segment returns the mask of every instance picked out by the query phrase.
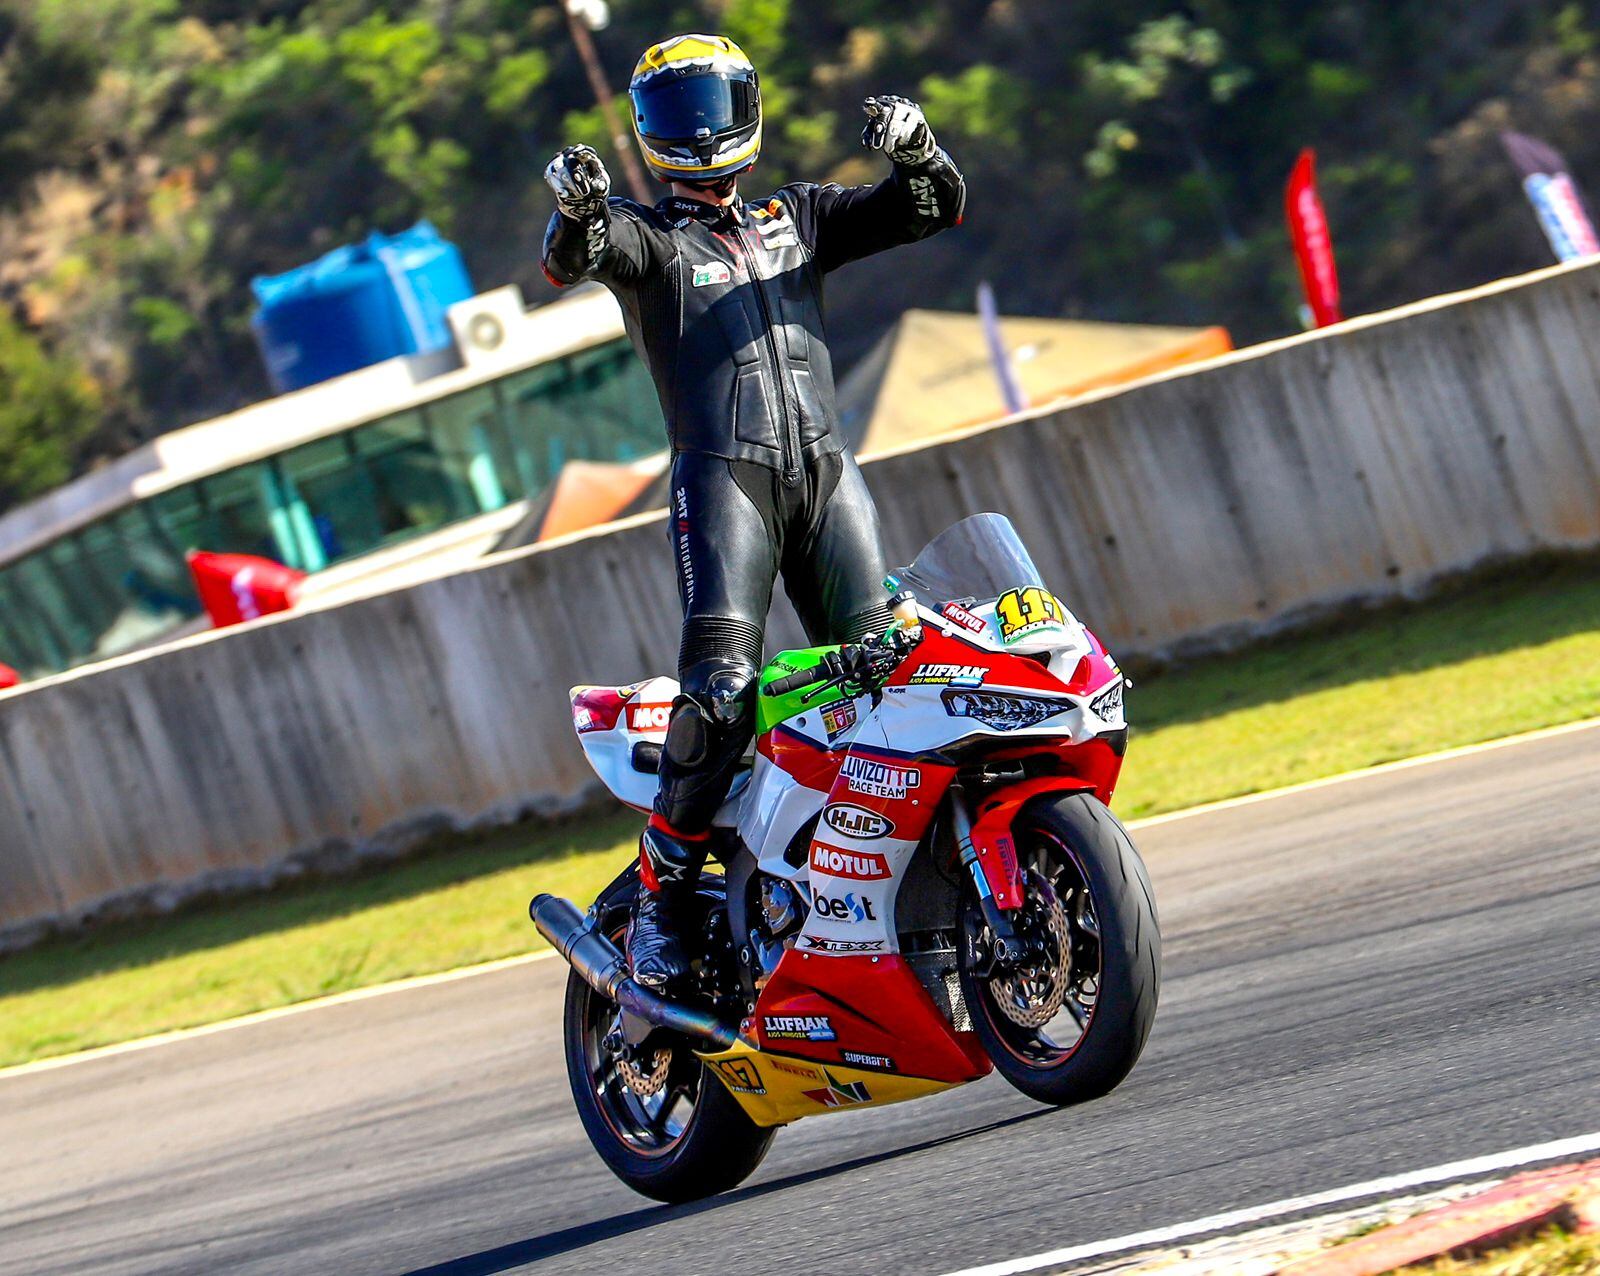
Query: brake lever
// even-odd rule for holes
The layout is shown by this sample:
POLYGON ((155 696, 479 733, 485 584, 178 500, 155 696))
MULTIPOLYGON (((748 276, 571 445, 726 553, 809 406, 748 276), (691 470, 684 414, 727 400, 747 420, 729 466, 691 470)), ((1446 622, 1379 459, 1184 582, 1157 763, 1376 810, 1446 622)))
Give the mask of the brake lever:
POLYGON ((914 647, 915 643, 907 644, 886 635, 864 645, 868 653, 868 669, 862 674, 848 672, 815 685, 801 695, 801 704, 808 704, 826 691, 836 688, 842 689, 851 695, 872 694, 875 708, 881 698, 883 685, 914 647))
POLYGON ((802 694, 800 703, 808 704, 818 696, 827 691, 836 687, 843 687, 848 681, 848 674, 816 684, 802 694))

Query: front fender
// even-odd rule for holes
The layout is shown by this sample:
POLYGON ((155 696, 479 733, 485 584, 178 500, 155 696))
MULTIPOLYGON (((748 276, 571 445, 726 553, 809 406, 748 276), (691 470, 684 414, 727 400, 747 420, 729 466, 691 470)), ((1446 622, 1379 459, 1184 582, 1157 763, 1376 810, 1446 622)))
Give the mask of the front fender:
POLYGON ((981 871, 998 907, 1004 911, 1022 907, 1023 895, 1020 869, 1012 827, 1013 821, 1024 805, 1036 798, 1051 794, 1094 793, 1096 786, 1087 780, 1069 776, 1049 776, 1020 781, 991 792, 979 803, 972 829, 972 839, 981 871))

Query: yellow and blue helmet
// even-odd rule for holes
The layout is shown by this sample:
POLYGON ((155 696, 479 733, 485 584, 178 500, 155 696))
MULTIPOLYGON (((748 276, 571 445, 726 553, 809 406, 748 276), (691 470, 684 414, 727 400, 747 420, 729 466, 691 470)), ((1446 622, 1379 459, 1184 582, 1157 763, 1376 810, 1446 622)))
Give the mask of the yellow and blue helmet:
POLYGON ((758 78, 753 64, 735 42, 722 36, 690 34, 674 37, 650 47, 639 60, 630 83, 633 126, 647 166, 661 181, 714 182, 745 170, 755 163, 761 147, 762 122, 758 78))

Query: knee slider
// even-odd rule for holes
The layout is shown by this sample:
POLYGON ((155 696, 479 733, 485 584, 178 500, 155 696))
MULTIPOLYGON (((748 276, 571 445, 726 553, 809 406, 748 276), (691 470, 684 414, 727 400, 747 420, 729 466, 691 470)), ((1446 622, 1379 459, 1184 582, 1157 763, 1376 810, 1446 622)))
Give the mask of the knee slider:
POLYGON ((664 749, 673 762, 683 766, 695 766, 704 760, 715 745, 730 737, 741 735, 754 715, 754 686, 757 670, 746 662, 731 660, 706 660, 698 663, 685 671, 680 694, 674 701, 664 749))

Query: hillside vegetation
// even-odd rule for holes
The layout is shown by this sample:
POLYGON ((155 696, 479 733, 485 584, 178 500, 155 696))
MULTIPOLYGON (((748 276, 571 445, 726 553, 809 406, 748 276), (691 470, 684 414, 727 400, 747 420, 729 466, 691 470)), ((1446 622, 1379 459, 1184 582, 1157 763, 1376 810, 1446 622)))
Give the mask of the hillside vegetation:
MULTIPOLYGON (((770 125, 758 185, 804 177, 870 181, 879 170, 858 153, 861 97, 886 90, 917 97, 971 179, 969 218, 960 231, 918 250, 916 270, 880 260, 842 274, 831 295, 833 334, 843 360, 860 353, 904 305, 968 307, 977 280, 991 278, 1007 312, 1228 325, 1242 341, 1295 331, 1297 295, 1282 223, 1282 182, 1300 146, 1317 145, 1350 310, 1365 311, 1549 263, 1549 254, 1496 139, 1508 125, 1544 136, 1567 153, 1581 182, 1600 160, 1600 77, 1592 5, 1535 0, 1332 0, 1313 6, 1270 0, 924 0, 612 0, 613 23, 596 37, 615 88, 649 41, 685 29, 721 29, 739 39, 761 66, 770 125)), ((135 441, 266 393, 248 326, 250 276, 285 269, 374 228, 394 230, 426 215, 462 244, 479 288, 515 280, 535 302, 549 297, 535 260, 550 205, 539 171, 559 144, 583 139, 611 152, 557 3, 526 0, 0 0, 0 298, 16 321, 0 316, 0 509, 135 441)))

